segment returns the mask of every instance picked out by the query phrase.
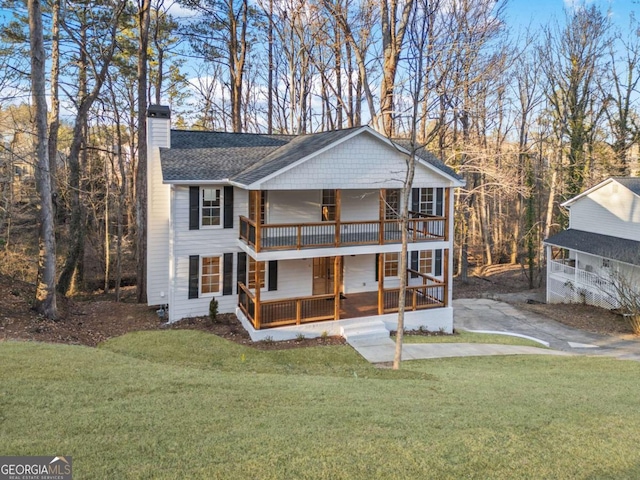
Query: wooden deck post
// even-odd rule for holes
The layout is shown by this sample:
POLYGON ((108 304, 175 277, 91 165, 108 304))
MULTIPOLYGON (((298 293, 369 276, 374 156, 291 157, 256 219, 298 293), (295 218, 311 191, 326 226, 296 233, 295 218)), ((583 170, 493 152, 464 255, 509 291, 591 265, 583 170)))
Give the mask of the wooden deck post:
POLYGON ((384 244, 384 230, 386 206, 386 189, 380 189, 379 198, 379 243, 380 245, 384 244))
POLYGON ((449 208, 450 210, 450 188, 448 187, 444 188, 445 203, 444 211, 443 213, 445 218, 444 223, 444 238, 447 242, 449 239, 449 231, 450 213, 449 208))
POLYGON ((334 320, 340 320, 340 297, 342 278, 342 270, 341 265, 342 257, 336 256, 334 259, 334 320))
POLYGON ((255 327, 258 331, 261 327, 261 315, 260 292, 260 271, 264 262, 260 262, 256 261, 254 276, 255 291, 254 300, 254 315, 255 327))
POLYGON ((444 249, 444 262, 443 260, 444 266, 443 270, 444 276, 443 274, 444 280, 444 292, 443 300, 445 308, 448 304, 449 292, 450 285, 448 280, 449 278, 449 249, 444 249))
POLYGON ((255 217, 251 219, 254 221, 256 230, 255 235, 255 251, 258 252, 261 250, 261 227, 262 223, 261 219, 262 203, 261 205, 262 198, 261 191, 257 190, 254 190, 249 193, 253 196, 253 210, 252 214, 255 217))
POLYGON ((336 188, 335 195, 336 206, 335 219, 335 246, 339 248, 341 241, 340 221, 341 213, 341 190, 336 188))
POLYGON ((378 315, 384 314, 384 274, 385 276, 384 267, 384 254, 381 252, 378 256, 378 315))

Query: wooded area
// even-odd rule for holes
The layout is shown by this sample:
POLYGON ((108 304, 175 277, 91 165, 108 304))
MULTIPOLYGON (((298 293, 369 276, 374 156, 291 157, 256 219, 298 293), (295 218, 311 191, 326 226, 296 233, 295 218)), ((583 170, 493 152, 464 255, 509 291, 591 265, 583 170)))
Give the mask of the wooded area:
POLYGON ((541 241, 567 221, 558 204, 608 176, 638 174, 638 93, 640 42, 637 22, 631 19, 626 29, 616 29, 607 14, 592 4, 567 10, 565 17, 534 31, 512 32, 505 21, 506 0, 336 0, 181 0, 176 5, 157 0, 78 2, 74 0, 5 0, 0 34, 0 273, 41 284, 36 305, 48 318, 56 318, 55 291, 66 296, 78 290, 114 289, 118 299, 123 282, 138 281, 138 301, 145 301, 146 149, 145 114, 148 104, 164 103, 172 108, 173 128, 299 134, 370 124, 386 136, 410 139, 414 151, 424 146, 467 179, 467 187, 459 191, 456 207, 455 272, 465 278, 470 266, 520 262, 528 272, 531 287, 538 284, 543 263, 541 241))

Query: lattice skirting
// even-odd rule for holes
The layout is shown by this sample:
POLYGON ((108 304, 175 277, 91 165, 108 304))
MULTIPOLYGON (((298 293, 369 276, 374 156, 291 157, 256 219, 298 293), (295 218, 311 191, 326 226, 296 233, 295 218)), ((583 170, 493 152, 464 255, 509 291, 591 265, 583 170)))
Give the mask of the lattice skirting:
POLYGON ((619 302, 613 297, 602 290, 597 290, 584 286, 577 286, 570 281, 552 278, 548 278, 548 303, 578 303, 591 305, 607 309, 615 309, 620 307, 619 302))

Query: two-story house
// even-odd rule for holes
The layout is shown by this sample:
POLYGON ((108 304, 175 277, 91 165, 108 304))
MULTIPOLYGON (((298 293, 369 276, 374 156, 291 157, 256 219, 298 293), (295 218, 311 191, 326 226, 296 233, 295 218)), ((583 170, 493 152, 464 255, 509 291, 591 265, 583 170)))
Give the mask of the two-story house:
POLYGON ((170 109, 153 105, 148 111, 148 207, 147 292, 149 305, 167 305, 170 323, 186 317, 207 315, 212 297, 218 301, 218 312, 235 312, 253 338, 293 338, 297 335, 339 334, 339 327, 355 318, 369 317, 383 320, 390 328, 395 328, 398 306, 400 274, 409 278, 405 321, 408 327, 452 331, 453 318, 451 304, 454 189, 464 184, 455 172, 424 151, 417 161, 410 204, 408 270, 400 272, 401 233, 398 215, 409 150, 392 141, 366 126, 322 133, 294 136, 170 130, 170 109))
POLYGON ((569 228, 545 240, 547 251, 547 303, 584 303, 610 309, 619 307, 618 294, 612 282, 618 279, 637 284, 637 291, 640 292, 640 177, 613 177, 600 183, 562 204, 569 212, 569 228))

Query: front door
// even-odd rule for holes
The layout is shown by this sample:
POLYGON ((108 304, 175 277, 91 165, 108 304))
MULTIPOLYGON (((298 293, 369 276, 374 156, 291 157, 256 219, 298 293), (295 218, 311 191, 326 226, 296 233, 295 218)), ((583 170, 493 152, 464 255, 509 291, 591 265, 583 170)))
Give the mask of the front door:
POLYGON ((322 257, 313 259, 313 295, 317 295, 334 294, 334 282, 335 274, 334 269, 335 257, 322 257))

